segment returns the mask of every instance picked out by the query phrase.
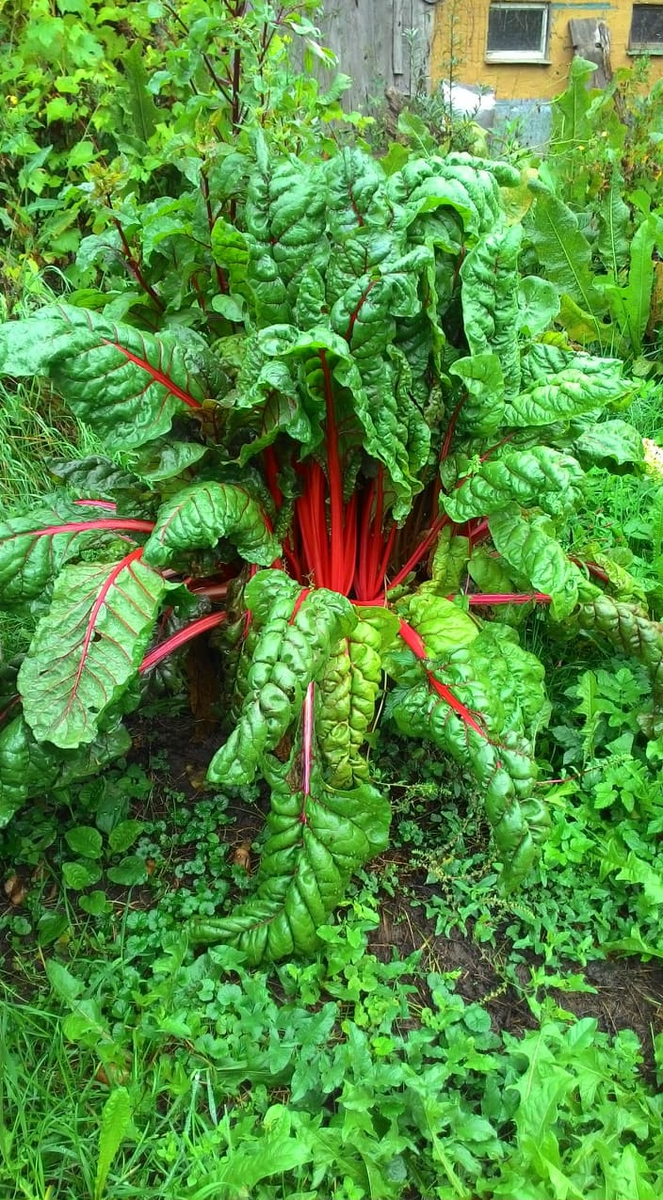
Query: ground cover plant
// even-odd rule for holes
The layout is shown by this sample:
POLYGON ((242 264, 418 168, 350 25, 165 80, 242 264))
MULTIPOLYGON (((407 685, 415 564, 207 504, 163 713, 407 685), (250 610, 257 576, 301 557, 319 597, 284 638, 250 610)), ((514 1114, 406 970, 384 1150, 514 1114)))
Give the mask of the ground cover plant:
MULTIPOLYGON (((214 905, 226 890, 247 889, 252 856, 227 855, 226 837, 238 852, 260 816, 249 804, 193 787, 178 775, 192 755, 181 751, 169 766, 163 746, 172 744, 178 717, 155 717, 142 765, 111 767, 100 784, 72 788, 59 813, 43 801, 2 831, 2 853, 16 862, 28 893, 12 907, 14 928, 2 925, 7 944, 1 967, 3 1052, 0 1064, 0 1182, 7 1195, 79 1200, 106 1187, 108 1196, 253 1195, 265 1200, 327 1195, 349 1199, 527 1195, 654 1196, 660 1186, 660 1098, 655 1089, 653 1047, 627 1030, 610 1037, 591 1016, 573 1020, 574 999, 601 1002, 604 986, 578 993, 580 978, 565 971, 567 990, 555 994, 540 983, 544 972, 519 986, 488 984, 481 1004, 466 993, 476 980, 448 961, 449 942, 432 940, 413 953, 401 939, 385 932, 374 889, 380 870, 389 889, 389 861, 356 887, 340 924, 323 926, 320 952, 266 971, 249 969, 242 952, 224 945, 194 959, 181 932, 186 916, 214 905), (52 888, 67 863, 83 862, 90 849, 90 821, 102 837, 97 856, 106 903, 91 916, 75 902, 88 893, 73 875, 63 897, 52 888), (131 832, 131 850, 146 866, 141 887, 128 892, 109 878, 131 832), (42 958, 21 924, 35 919, 42 958)), ((482 958, 475 956, 472 975, 479 976, 482 958)), ((204 763, 204 743, 194 759, 204 763)))

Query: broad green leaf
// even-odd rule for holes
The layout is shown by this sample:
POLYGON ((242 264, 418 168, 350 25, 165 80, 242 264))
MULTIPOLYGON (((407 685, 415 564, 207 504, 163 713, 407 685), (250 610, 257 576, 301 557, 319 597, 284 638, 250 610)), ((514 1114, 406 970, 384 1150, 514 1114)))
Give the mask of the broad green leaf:
POLYGON ((247 284, 246 279, 250 253, 250 243, 245 234, 221 216, 217 216, 211 235, 212 254, 216 263, 227 271, 231 285, 233 291, 241 295, 247 293, 247 284))
POLYGON ((101 877, 101 870, 97 863, 91 860, 87 862, 81 861, 64 862, 62 866, 63 876, 68 887, 78 891, 98 882, 101 877))
POLYGON ((267 566, 281 554, 281 545, 270 531, 267 519, 255 499, 244 489, 235 485, 210 481, 191 485, 177 491, 173 499, 159 509, 154 529, 145 547, 145 560, 156 566, 164 566, 184 560, 196 550, 214 549, 223 537, 231 542, 246 561, 267 566))
POLYGON ((66 933, 69 928, 69 919, 66 914, 46 911, 42 913, 39 919, 37 927, 37 939, 39 947, 44 948, 56 941, 66 933))
POLYGON ((478 636, 479 630, 473 619, 455 604, 447 599, 429 594, 425 584, 420 593, 415 593, 406 604, 406 613, 408 621, 423 639, 427 655, 431 661, 430 665, 436 670, 438 665, 444 667, 449 658, 460 646, 467 645, 478 636))
POLYGON ((192 334, 181 335, 167 330, 155 335, 113 322, 99 314, 64 305, 44 309, 32 317, 0 325, 0 375, 27 376, 48 375, 75 415, 87 423, 115 449, 134 449, 169 431, 174 416, 201 410, 206 397, 216 395, 220 380, 218 364, 201 340, 192 334))
POLYGON ((660 712, 663 701, 663 623, 652 620, 645 615, 636 606, 615 600, 602 593, 580 607, 578 617, 580 628, 602 640, 608 639, 619 652, 634 658, 646 668, 651 678, 653 703, 653 715, 642 717, 642 723, 658 736, 663 732, 663 723, 660 712))
POLYGON ((48 959, 45 965, 46 974, 53 990, 70 1008, 76 1005, 83 989, 83 983, 77 978, 65 967, 54 959, 48 959))
POLYGON ((562 292, 567 294, 594 318, 596 342, 601 344, 603 334, 600 318, 604 310, 600 295, 594 287, 590 244, 579 228, 576 216, 563 202, 555 197, 539 184, 536 189, 536 200, 528 216, 527 225, 528 233, 548 280, 562 292))
POLYGON ((162 441, 157 440, 151 443, 135 456, 132 462, 133 471, 139 479, 152 485, 181 476, 202 459, 207 454, 207 447, 194 442, 182 442, 169 438, 162 441))
POLYGON ((469 539, 456 534, 451 527, 445 526, 442 530, 436 547, 431 570, 431 582, 437 593, 446 596, 459 590, 461 581, 470 556, 470 543, 469 539))
POLYGON ((273 164, 268 160, 260 162, 249 182, 244 218, 250 239, 250 261, 248 269, 258 327, 265 327, 290 321, 296 298, 299 276, 312 264, 324 267, 328 253, 325 236, 326 194, 321 171, 314 167, 304 168, 294 160, 282 159, 273 164))
POLYGON ((97 773, 108 763, 126 753, 131 743, 129 733, 115 721, 91 743, 75 751, 53 753, 37 742, 23 715, 18 715, 0 730, 0 828, 8 822, 16 811, 30 798, 46 794, 56 787, 65 786, 76 780, 97 773))
POLYGON ((154 132, 160 115, 151 92, 148 89, 149 78, 145 65, 142 48, 137 41, 123 54, 123 70, 127 85, 129 100, 129 112, 133 127, 132 131, 142 142, 147 143, 154 132))
POLYGON ((188 1200, 212 1200, 216 1197, 236 1196, 241 1197, 259 1194, 258 1185, 273 1176, 292 1172, 314 1159, 320 1148, 320 1130, 316 1130, 313 1138, 307 1137, 306 1130, 298 1126, 291 1130, 292 1118, 289 1109, 282 1105, 272 1105, 265 1115, 263 1126, 256 1141, 239 1142, 229 1148, 207 1172, 197 1179, 197 1183, 188 1194, 188 1200))
POLYGON ((242 949, 252 966, 266 959, 276 960, 296 954, 310 954, 318 945, 317 928, 326 923, 342 897, 353 872, 386 847, 389 822, 389 803, 373 788, 365 783, 349 790, 337 790, 324 783, 314 762, 309 794, 295 790, 292 783, 293 763, 284 763, 268 768, 272 791, 267 840, 264 845, 255 895, 226 918, 196 918, 190 925, 190 936, 195 943, 227 942, 242 949))
POLYGON ((444 671, 435 670, 433 679, 408 688, 397 688, 390 702, 389 712, 403 733, 430 741, 473 770, 483 791, 485 810, 492 827, 502 864, 504 886, 513 887, 529 872, 538 855, 538 848, 546 835, 548 820, 542 800, 531 796, 536 777, 536 766, 530 741, 522 734, 524 712, 518 698, 524 686, 542 690, 534 670, 544 671, 533 657, 528 655, 518 676, 513 678, 513 664, 495 654, 495 643, 488 658, 475 649, 482 639, 478 638, 458 653, 444 671), (437 680, 441 685, 441 694, 434 684, 437 680))
POLYGON ((23 698, 25 717, 36 737, 65 749, 94 741, 102 714, 119 699, 136 674, 146 651, 167 585, 160 575, 139 560, 141 551, 135 551, 117 564, 81 564, 65 568, 57 579, 50 611, 40 622, 19 674, 19 689, 23 698))
POLYGON ((107 875, 111 882, 125 886, 133 886, 145 882, 148 876, 145 860, 136 854, 124 857, 117 866, 110 867, 107 871, 107 875))
POLYGON ((533 338, 544 332, 559 313, 560 307, 560 299, 556 288, 550 281, 536 276, 526 276, 518 282, 518 322, 519 330, 533 338))
POLYGON ((573 364, 563 368, 557 373, 532 383, 518 395, 512 397, 505 407, 505 425, 514 427, 545 426, 559 420, 565 420, 618 403, 627 396, 633 385, 624 378, 622 365, 617 360, 596 358, 579 353, 573 357, 573 364))
POLYGON ((48 791, 58 777, 59 765, 34 738, 22 715, 17 716, 0 730, 0 828, 7 824, 14 814, 30 796, 48 791))
POLYGON ((131 1123, 132 1107, 128 1091, 123 1087, 117 1087, 109 1095, 102 1109, 99 1131, 99 1143, 94 1192, 94 1200, 102 1200, 106 1187, 106 1183, 111 1166, 131 1123))
POLYGON ((615 165, 612 172, 609 190, 604 199, 599 210, 599 232, 597 242, 598 252, 605 267, 615 282, 619 280, 621 272, 627 267, 629 260, 630 239, 629 234, 631 223, 630 209, 622 197, 623 177, 615 165))
POLYGON ((13 516, 0 523, 0 597, 4 605, 11 606, 42 597, 47 593, 53 578, 64 564, 78 558, 95 546, 111 546, 119 533, 114 527, 104 531, 104 521, 110 515, 100 508, 75 504, 61 497, 53 497, 52 502, 35 505, 30 514, 13 516), (100 529, 89 529, 90 523, 101 525, 100 529))
POLYGON ((108 839, 111 850, 115 853, 121 853, 125 851, 133 844, 143 831, 145 827, 143 822, 137 820, 129 819, 121 822, 112 829, 109 834, 108 839))
POLYGON ((93 859, 100 858, 102 850, 102 837, 98 830, 91 826, 77 826, 65 832, 65 839, 70 849, 75 853, 93 859))
POLYGON ((444 509, 453 521, 460 524, 474 517, 485 516, 505 508, 514 500, 525 506, 537 505, 551 515, 563 514, 575 507, 583 473, 576 459, 553 449, 539 446, 532 449, 505 453, 502 458, 484 461, 474 473, 460 482, 451 495, 441 497, 444 509))
POLYGON ((449 375, 460 377, 467 391, 467 397, 463 400, 458 417, 458 428, 475 435, 490 435, 496 432, 504 422, 505 381, 501 363, 497 355, 492 352, 486 352, 455 360, 449 367, 449 375))
POLYGON ((532 517, 524 520, 516 506, 510 506, 489 516, 489 525, 494 544, 506 562, 522 576, 533 589, 552 596, 551 612, 555 619, 561 620, 574 609, 578 601, 578 584, 581 577, 576 566, 571 562, 551 530, 551 522, 545 517, 532 517))
POLYGON ((562 94, 555 97, 552 107, 553 124, 552 129, 552 150, 562 155, 575 145, 592 137, 588 114, 591 101, 589 82, 596 69, 596 64, 575 54, 571 61, 566 88, 562 94))
POLYGON ((315 730, 326 780, 332 787, 349 788, 368 777, 368 766, 363 750, 374 715, 376 702, 381 688, 383 652, 387 644, 395 637, 398 627, 397 617, 384 609, 361 608, 358 623, 349 635, 341 639, 330 656, 315 692, 315 730))
POLYGON ((104 891, 100 890, 95 890, 78 898, 78 905, 82 910, 92 916, 100 916, 105 912, 110 910, 110 905, 108 900, 104 891))
POLYGON ((631 241, 628 281, 625 287, 620 287, 615 284, 604 284, 604 290, 608 298, 612 315, 622 334, 628 340, 632 353, 640 354, 649 318, 654 275, 653 253, 661 223, 658 217, 651 215, 641 222, 631 241))
POLYGON ((573 443, 573 451, 581 461, 606 467, 613 463, 620 465, 631 463, 644 463, 644 450, 642 437, 635 427, 620 419, 614 419, 589 425, 573 443))
POLYGON ((238 785, 251 782, 266 751, 274 750, 292 723, 297 718, 309 683, 319 678, 340 639, 350 633, 357 623, 357 615, 346 597, 322 588, 311 591, 297 604, 302 589, 292 581, 281 575, 282 590, 279 595, 279 571, 262 572, 252 578, 245 591, 245 602, 250 610, 262 605, 265 612, 248 671, 246 692, 238 725, 212 760, 207 774, 211 782, 238 785))
POLYGON ((461 268, 464 333, 473 355, 495 353, 502 369, 506 398, 518 392, 520 384, 520 356, 518 342, 519 315, 518 296, 518 257, 522 240, 522 227, 502 225, 493 230, 466 255, 461 268))

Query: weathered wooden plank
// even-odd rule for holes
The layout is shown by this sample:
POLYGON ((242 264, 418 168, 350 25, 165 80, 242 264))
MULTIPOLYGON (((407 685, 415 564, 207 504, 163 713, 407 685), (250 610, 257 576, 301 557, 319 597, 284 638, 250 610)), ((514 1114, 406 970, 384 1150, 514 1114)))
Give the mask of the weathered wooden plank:
POLYGON ((436 0, 327 0, 324 13, 319 22, 324 43, 336 52, 341 70, 353 78, 354 83, 344 102, 346 107, 364 107, 372 100, 380 100, 386 88, 391 87, 408 94, 430 78, 430 51, 436 0))
POLYGON ((568 21, 570 38, 576 54, 596 64, 597 69, 589 80, 589 86, 593 88, 605 88, 612 77, 612 72, 610 64, 610 39, 609 28, 606 22, 593 18, 573 19, 568 21))

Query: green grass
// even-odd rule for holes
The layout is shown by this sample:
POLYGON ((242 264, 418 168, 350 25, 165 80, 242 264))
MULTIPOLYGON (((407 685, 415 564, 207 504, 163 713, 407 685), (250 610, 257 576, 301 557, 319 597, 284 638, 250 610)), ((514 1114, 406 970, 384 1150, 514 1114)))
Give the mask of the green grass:
POLYGON ((37 381, 17 384, 15 388, 9 388, 0 381, 0 514, 16 507, 29 505, 54 488, 54 480, 48 465, 57 459, 68 460, 100 452, 100 444, 97 438, 65 411, 63 404, 37 381))

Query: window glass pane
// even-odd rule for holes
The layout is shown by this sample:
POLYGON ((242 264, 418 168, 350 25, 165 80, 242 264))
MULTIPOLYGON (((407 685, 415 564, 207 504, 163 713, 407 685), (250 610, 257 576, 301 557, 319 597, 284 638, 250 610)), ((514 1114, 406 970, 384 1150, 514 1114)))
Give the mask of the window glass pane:
POLYGON ((661 5, 637 5, 633 7, 630 41, 631 45, 646 44, 663 44, 663 4, 661 5))
POLYGON ((541 9, 515 6, 503 9, 492 5, 489 12, 488 51, 492 53, 521 51, 526 52, 541 52, 544 48, 542 44, 544 13, 541 9))

